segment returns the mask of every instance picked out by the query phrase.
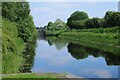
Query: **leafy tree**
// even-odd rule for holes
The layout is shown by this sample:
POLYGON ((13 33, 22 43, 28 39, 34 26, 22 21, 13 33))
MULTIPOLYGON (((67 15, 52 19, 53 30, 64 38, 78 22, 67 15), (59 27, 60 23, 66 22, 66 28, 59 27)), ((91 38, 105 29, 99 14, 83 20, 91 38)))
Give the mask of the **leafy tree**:
POLYGON ((46 29, 51 30, 63 30, 67 29, 66 23, 59 19, 58 19, 53 23, 54 22, 49 22, 46 29))
POLYGON ((52 28, 53 22, 49 22, 46 28, 49 30, 53 29, 52 28))
POLYGON ((104 18, 100 18, 102 19, 99 19, 99 26, 102 28, 104 28, 106 23, 104 18))
POLYGON ((13 22, 16 22, 20 20, 20 19, 24 19, 29 16, 30 11, 29 4, 28 2, 3 2, 2 5, 2 17, 4 17, 8 19, 13 22))
POLYGON ((36 33, 36 29, 34 25, 34 23, 32 17, 33 16, 29 16, 24 20, 19 20, 18 25, 16 25, 20 28, 18 28, 19 36, 26 42, 32 41, 33 39, 34 37, 35 39, 36 33))
POLYGON ((82 28, 84 26, 82 25, 81 27, 81 23, 82 24, 84 23, 82 21, 89 18, 87 14, 88 13, 77 11, 75 11, 67 20, 67 27, 68 25, 71 29, 75 28, 74 29, 82 28), (76 25, 77 25, 77 26, 76 27, 76 25))
POLYGON ((30 41, 30 38, 31 40, 33 36, 34 37, 36 33, 36 31, 32 17, 30 15, 30 10, 29 3, 27 2, 3 2, 2 5, 2 14, 3 18, 6 18, 12 22, 16 23, 18 31, 18 33, 19 37, 20 37, 26 42, 30 41))
POLYGON ((99 18, 95 17, 91 19, 87 19, 85 22, 85 26, 87 26, 84 28, 100 28, 100 25, 103 25, 101 24, 103 23, 100 24, 100 20, 99 18))
POLYGON ((2 5, 2 17, 4 17, 10 20, 11 21, 15 21, 18 17, 16 13, 14 12, 17 10, 16 7, 16 3, 12 2, 11 3, 9 2, 3 2, 2 5))
POLYGON ((120 26, 120 12, 117 12, 110 11, 106 12, 106 13, 104 17, 106 23, 106 27, 109 27, 120 26))

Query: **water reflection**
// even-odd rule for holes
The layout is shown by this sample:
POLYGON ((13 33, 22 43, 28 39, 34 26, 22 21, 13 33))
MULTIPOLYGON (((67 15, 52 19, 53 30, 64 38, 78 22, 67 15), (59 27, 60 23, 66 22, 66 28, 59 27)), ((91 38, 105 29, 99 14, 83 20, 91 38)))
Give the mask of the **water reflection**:
POLYGON ((120 65, 120 55, 115 55, 115 53, 112 53, 97 49, 85 46, 78 43, 73 43, 73 41, 67 41, 64 39, 56 37, 48 37, 50 36, 47 37, 43 36, 39 36, 39 40, 46 40, 50 46, 54 46, 53 45, 55 46, 57 50, 61 50, 63 48, 67 45, 68 52, 72 55, 71 56, 77 60, 81 60, 87 58, 87 57, 92 55, 94 57, 98 58, 99 57, 103 57, 105 60, 107 65, 111 66, 112 65, 120 65))
POLYGON ((56 37, 43 37, 42 36, 40 37, 42 41, 43 39, 44 38, 44 40, 47 40, 49 45, 52 46, 54 45, 55 46, 57 50, 61 50, 63 48, 68 44, 67 49, 68 47, 68 52, 70 53, 72 57, 78 60, 87 58, 88 56, 93 55, 91 56, 98 58, 96 57, 101 57, 105 58, 106 64, 110 66, 111 65, 120 65, 120 55, 115 55, 115 53, 112 53, 97 49, 81 45, 82 44, 77 43, 73 43, 73 41, 69 41, 69 42, 64 39, 56 37))
POLYGON ((75 59, 79 60, 84 59, 91 55, 95 57, 101 57, 105 58, 105 60, 107 64, 107 65, 111 66, 109 65, 120 65, 120 56, 116 55, 112 53, 106 52, 98 49, 94 49, 86 46, 81 45, 77 43, 69 43, 67 47, 68 47, 68 52, 70 52, 70 53, 75 59))
POLYGON ((34 63, 35 52, 36 46, 36 40, 35 40, 31 42, 26 44, 26 47, 23 53, 23 59, 21 67, 20 65, 20 70, 19 71, 23 73, 31 73, 31 69, 34 63))
POLYGON ((54 37, 47 37, 48 44, 51 45, 49 46, 55 45, 55 46, 57 50, 62 50, 60 49, 64 48, 67 43, 66 41, 60 38, 54 37))
POLYGON ((114 55, 114 53, 111 53, 89 47, 81 45, 81 44, 73 42, 74 41, 68 41, 64 39, 56 37, 45 37, 43 38, 39 38, 37 41, 36 55, 33 67, 32 68, 32 72, 48 72, 65 73, 73 74, 75 75, 90 78, 117 78, 118 76, 118 65, 120 65, 119 58, 120 56, 114 55))

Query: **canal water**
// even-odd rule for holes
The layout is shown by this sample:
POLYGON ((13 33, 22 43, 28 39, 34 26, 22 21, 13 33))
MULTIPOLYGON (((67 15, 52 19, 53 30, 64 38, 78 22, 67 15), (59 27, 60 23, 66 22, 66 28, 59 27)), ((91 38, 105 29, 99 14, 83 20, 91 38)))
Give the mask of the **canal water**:
POLYGON ((107 52, 97 49, 85 46, 82 45, 78 43, 74 43, 73 41, 69 42, 64 39, 53 37, 48 37, 44 38, 38 38, 37 42, 36 53, 33 66, 32 68, 32 72, 38 72, 36 73, 42 72, 46 72, 61 73, 65 73, 78 76, 80 77, 93 78, 118 78, 118 64, 119 66, 118 56, 114 55, 111 53, 107 52))

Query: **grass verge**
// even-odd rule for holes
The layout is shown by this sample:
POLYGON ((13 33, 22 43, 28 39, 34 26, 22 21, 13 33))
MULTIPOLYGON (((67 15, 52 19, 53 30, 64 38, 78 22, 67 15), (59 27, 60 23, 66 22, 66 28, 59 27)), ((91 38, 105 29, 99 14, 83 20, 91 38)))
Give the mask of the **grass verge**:
POLYGON ((3 79, 6 78, 65 78, 66 74, 62 74, 54 73, 25 73, 27 74, 22 73, 20 74, 11 74, 5 75, 4 74, 3 79))

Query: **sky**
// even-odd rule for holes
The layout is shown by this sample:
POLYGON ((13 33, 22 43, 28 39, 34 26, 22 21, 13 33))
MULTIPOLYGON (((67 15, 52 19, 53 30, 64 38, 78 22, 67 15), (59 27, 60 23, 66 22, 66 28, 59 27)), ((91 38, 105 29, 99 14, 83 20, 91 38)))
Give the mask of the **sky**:
POLYGON ((67 18, 69 18, 72 13, 76 11, 83 11, 87 13, 90 18, 94 17, 98 17, 100 18, 104 17, 105 13, 108 11, 118 11, 118 2, 30 2, 31 13, 30 13, 33 17, 33 18, 35 25, 35 26, 39 27, 43 27, 48 24, 48 22, 52 21, 53 22, 57 19, 61 19, 62 21, 67 22, 67 18))

